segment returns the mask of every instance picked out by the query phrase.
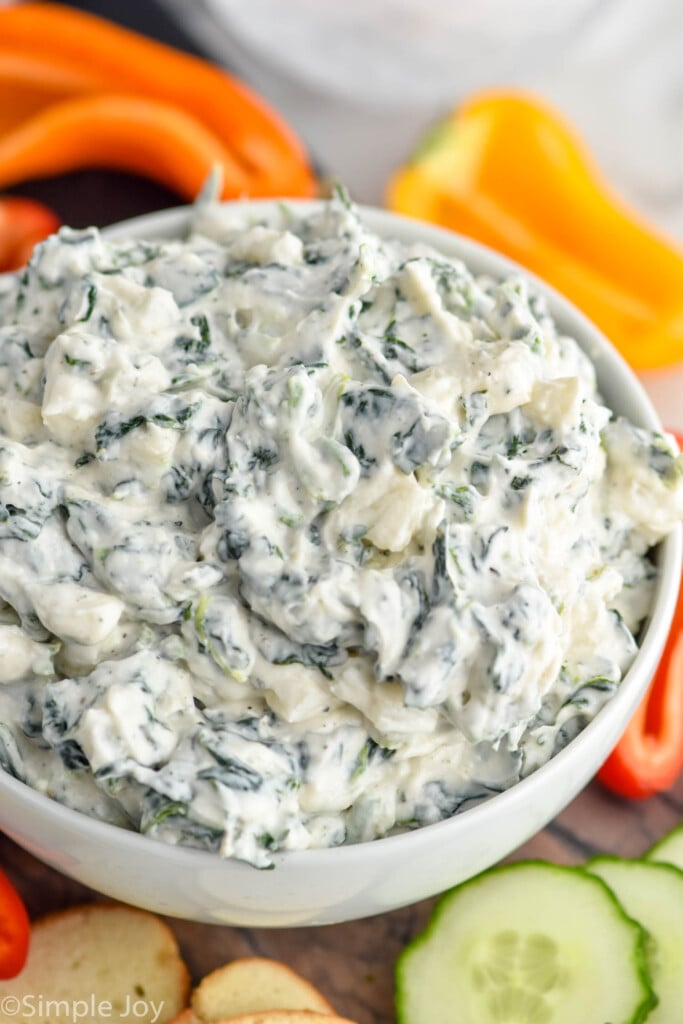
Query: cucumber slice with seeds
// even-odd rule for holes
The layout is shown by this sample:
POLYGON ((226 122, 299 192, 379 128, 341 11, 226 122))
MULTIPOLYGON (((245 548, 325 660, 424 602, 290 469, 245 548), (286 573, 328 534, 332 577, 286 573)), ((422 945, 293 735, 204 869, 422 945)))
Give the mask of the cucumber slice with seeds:
POLYGON ((657 1001, 648 976, 644 930, 626 914, 612 892, 600 879, 579 868, 569 868, 538 861, 526 861, 491 869, 442 896, 425 931, 407 947, 397 964, 397 1007, 399 1024, 619 1024, 641 1024, 657 1001))
POLYGON ((683 821, 665 836, 648 850, 644 857, 648 862, 652 861, 669 863, 683 870, 683 821))
POLYGON ((648 1024, 671 1024, 683 1018, 683 871, 670 864, 623 860, 615 857, 598 857, 588 862, 587 869, 601 877, 612 890, 628 914, 638 920, 649 934, 646 950, 651 977, 659 1002, 647 1019, 648 1024))

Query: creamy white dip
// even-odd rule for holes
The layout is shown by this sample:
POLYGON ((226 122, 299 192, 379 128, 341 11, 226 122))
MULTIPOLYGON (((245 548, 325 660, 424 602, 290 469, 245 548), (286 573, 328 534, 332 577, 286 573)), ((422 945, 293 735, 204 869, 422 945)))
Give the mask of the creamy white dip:
POLYGON ((597 394, 593 366, 572 339, 560 336, 539 298, 523 279, 475 279, 462 264, 425 248, 382 241, 368 230, 343 195, 308 217, 284 207, 259 224, 229 207, 200 204, 188 241, 106 242, 96 230, 62 230, 37 249, 28 267, 0 283, 0 761, 6 771, 68 806, 170 842, 203 847, 265 866, 273 852, 362 841, 437 821, 511 785, 546 761, 588 722, 612 694, 633 658, 657 572, 647 552, 683 515, 683 467, 673 440, 614 418, 597 394))

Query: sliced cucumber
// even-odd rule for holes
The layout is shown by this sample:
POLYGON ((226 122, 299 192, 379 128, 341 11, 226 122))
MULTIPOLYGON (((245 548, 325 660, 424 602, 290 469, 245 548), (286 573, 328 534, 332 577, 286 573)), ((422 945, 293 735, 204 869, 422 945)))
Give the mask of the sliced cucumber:
POLYGON ((652 847, 647 852, 644 859, 648 861, 665 862, 673 865, 683 870, 683 821, 672 830, 652 847))
POLYGON ((651 978, 659 1001, 647 1019, 648 1024, 673 1024, 683 1020, 683 871, 670 864, 640 861, 630 861, 612 857, 598 857, 588 862, 587 869, 601 877, 613 891, 628 914, 637 920, 648 931, 650 939, 646 947, 651 978))
POLYGON ((397 1007, 399 1024, 578 1024, 640 1024, 656 1002, 647 971, 644 930, 628 917, 614 895, 600 879, 579 868, 569 868, 538 861, 525 861, 489 870, 442 896, 426 930, 407 947, 397 964, 397 1007))

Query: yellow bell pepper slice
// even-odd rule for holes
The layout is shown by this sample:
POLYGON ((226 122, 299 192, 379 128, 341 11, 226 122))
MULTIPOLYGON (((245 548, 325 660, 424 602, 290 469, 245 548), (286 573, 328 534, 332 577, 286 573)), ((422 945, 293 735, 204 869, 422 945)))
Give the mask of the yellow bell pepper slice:
POLYGON ((386 199, 389 209, 451 228, 508 255, 556 287, 588 315, 636 369, 650 369, 683 361, 683 250, 652 227, 621 200, 601 176, 582 141, 550 106, 525 93, 489 90, 476 95, 455 110, 425 138, 407 165, 398 169, 389 182, 386 199))

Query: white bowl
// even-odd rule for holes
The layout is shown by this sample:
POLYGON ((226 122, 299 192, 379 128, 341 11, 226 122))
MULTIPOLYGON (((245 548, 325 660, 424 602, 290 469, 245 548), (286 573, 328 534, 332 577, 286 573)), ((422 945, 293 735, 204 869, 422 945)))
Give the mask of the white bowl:
MULTIPOLYGON (((669 629, 681 571, 680 528, 658 547, 659 573, 650 619, 638 655, 615 695, 578 737, 543 767, 507 791, 448 820, 413 831, 362 844, 275 855, 275 869, 266 871, 204 851, 172 846, 89 818, 58 804, 0 771, 0 827, 27 850, 62 872, 107 895, 157 912, 211 923, 264 927, 325 924, 377 914, 429 897, 476 874, 513 851, 555 817, 591 779, 623 731, 651 679, 669 629)), ((660 429, 660 422, 642 386, 615 350, 585 317, 547 285, 535 280, 561 330, 577 339, 596 364, 600 388, 608 405, 643 427, 660 429)), ((367 224, 380 235, 408 242, 423 241, 451 256, 463 259, 474 272, 501 276, 520 269, 506 259, 473 242, 452 233, 380 211, 363 210, 367 224)), ((181 236, 189 224, 189 209, 183 208, 140 217, 107 230, 108 237, 168 238, 181 236)), ((272 202, 242 203, 257 215, 272 208, 272 202)), ((315 208, 313 203, 292 203, 303 212, 315 208)))

